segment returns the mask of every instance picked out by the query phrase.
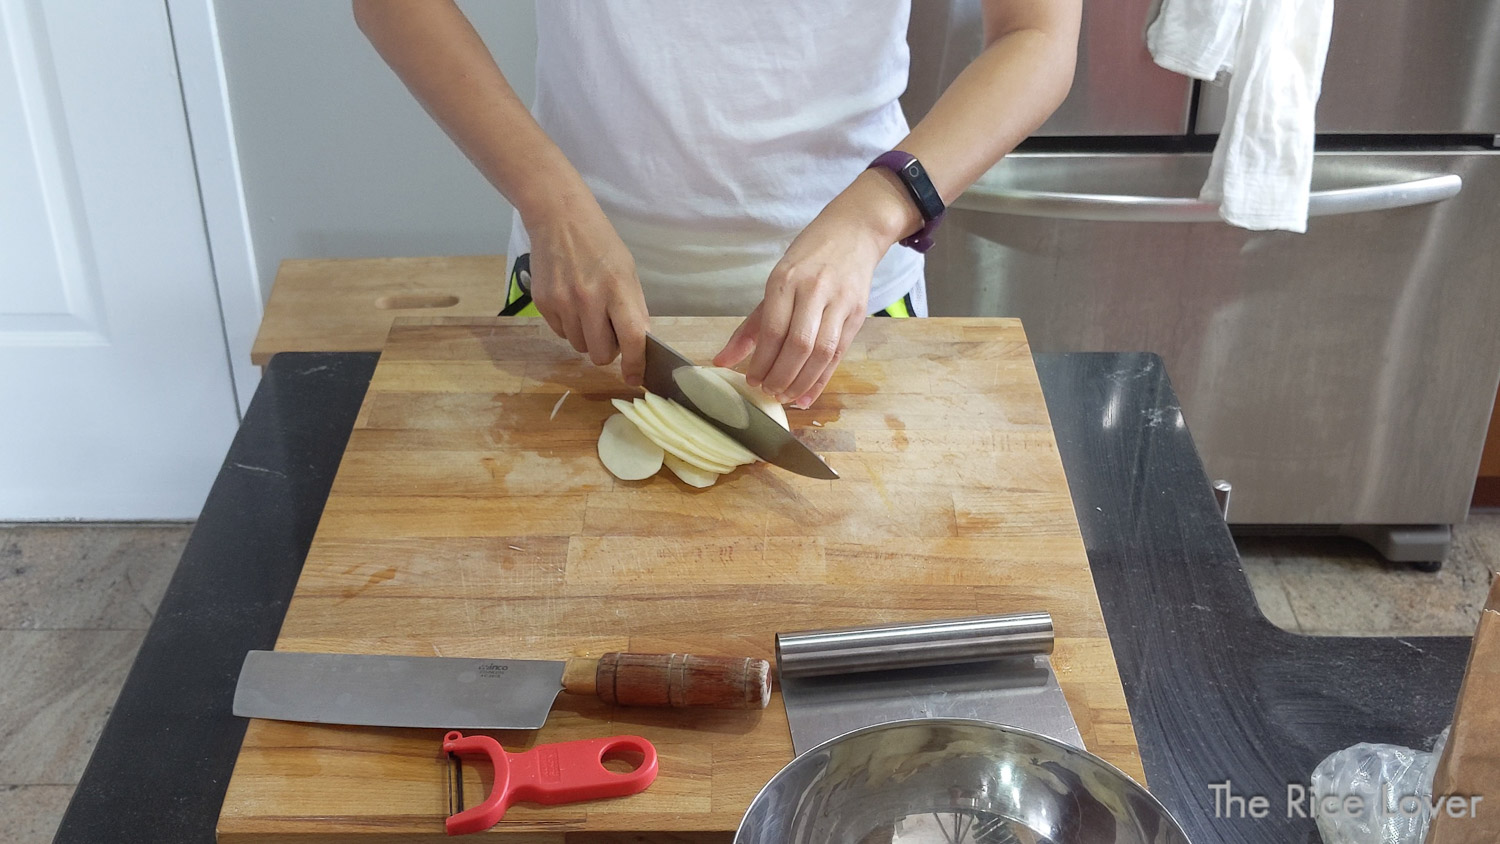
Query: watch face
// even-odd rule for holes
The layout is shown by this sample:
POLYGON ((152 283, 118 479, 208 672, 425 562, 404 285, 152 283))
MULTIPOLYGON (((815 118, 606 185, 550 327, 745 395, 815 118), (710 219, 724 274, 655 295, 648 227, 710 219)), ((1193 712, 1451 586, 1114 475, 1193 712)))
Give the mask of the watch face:
POLYGON ((922 232, 902 242, 920 251, 925 251, 925 247, 909 241, 921 240, 930 246, 930 232, 945 210, 944 202, 919 161, 908 153, 898 150, 893 150, 878 157, 870 166, 883 166, 899 177, 927 225, 922 232))
POLYGON ((942 214, 945 206, 932 183, 918 161, 912 160, 902 170, 902 175, 924 219, 930 221, 942 214))

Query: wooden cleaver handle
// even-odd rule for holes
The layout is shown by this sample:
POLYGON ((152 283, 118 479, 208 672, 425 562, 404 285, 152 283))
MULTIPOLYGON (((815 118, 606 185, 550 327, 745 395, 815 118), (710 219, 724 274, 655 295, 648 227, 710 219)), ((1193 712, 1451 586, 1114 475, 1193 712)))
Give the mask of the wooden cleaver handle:
POLYGON ((769 662, 760 659, 672 654, 607 653, 598 658, 569 658, 564 671, 563 686, 567 693, 595 696, 611 705, 663 707, 696 707, 726 709, 761 709, 768 705, 771 687, 769 662))

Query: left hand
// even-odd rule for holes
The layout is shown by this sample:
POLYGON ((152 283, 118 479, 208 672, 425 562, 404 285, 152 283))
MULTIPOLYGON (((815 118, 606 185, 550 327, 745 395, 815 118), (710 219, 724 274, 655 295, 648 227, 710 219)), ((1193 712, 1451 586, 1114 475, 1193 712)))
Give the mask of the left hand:
POLYGON ((713 362, 719 366, 733 367, 754 352, 746 372, 747 382, 782 401, 803 409, 811 405, 823 391, 849 345, 864 322, 874 269, 891 245, 858 214, 847 211, 835 200, 797 236, 768 278, 765 297, 736 330, 713 362))

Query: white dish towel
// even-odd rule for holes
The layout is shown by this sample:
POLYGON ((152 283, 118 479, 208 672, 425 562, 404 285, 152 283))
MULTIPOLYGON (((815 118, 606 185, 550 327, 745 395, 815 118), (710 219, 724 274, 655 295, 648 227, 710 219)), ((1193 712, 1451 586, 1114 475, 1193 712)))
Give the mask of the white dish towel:
POLYGON ((1227 223, 1249 229, 1305 232, 1314 152, 1315 114, 1332 23, 1333 0, 1162 0, 1159 12, 1147 29, 1147 44, 1158 66, 1195 78, 1222 84, 1227 75, 1229 88, 1227 112, 1200 200, 1220 203, 1219 214, 1227 223))

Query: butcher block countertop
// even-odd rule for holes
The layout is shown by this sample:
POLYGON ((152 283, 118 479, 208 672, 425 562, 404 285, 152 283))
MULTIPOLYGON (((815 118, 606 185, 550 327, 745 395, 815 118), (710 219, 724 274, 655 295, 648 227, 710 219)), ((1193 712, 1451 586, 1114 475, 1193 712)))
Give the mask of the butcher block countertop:
POLYGON ((263 367, 274 354, 285 352, 379 351, 394 320, 403 317, 486 317, 496 315, 504 306, 508 268, 505 255, 472 255, 346 259, 286 259, 279 266, 251 352, 251 363, 263 367))
MULTIPOLYGON (((1135 738, 1033 362, 1020 323, 1007 320, 870 320, 815 408, 790 412, 792 428, 843 476, 839 481, 809 480, 763 464, 744 468, 701 491, 666 476, 630 483, 616 481, 599 465, 594 445, 611 398, 631 395, 614 368, 594 369, 539 321, 453 318, 399 320, 393 327, 348 444, 276 645, 282 650, 551 659, 617 650, 772 656, 774 632, 1034 610, 1050 610, 1057 626, 1054 664, 1088 749, 1143 780, 1135 738)), ((448 806, 439 731, 317 726, 252 720, 219 817, 218 840, 226 842, 440 841, 448 806)), ((620 709, 564 695, 543 730, 495 733, 506 748, 623 733, 643 734, 659 748, 661 775, 648 791, 628 798, 552 807, 518 804, 494 831, 518 841, 618 840, 602 833, 646 833, 646 840, 727 840, 756 791, 793 756, 780 696, 763 712, 703 712, 620 709)), ((737 323, 732 319, 654 319, 653 331, 691 358, 706 362, 737 323)))

